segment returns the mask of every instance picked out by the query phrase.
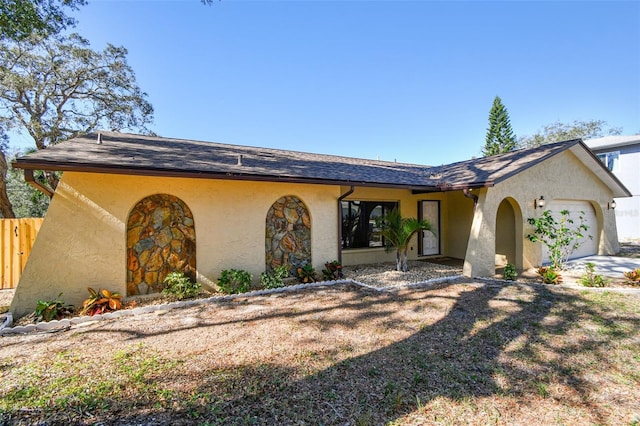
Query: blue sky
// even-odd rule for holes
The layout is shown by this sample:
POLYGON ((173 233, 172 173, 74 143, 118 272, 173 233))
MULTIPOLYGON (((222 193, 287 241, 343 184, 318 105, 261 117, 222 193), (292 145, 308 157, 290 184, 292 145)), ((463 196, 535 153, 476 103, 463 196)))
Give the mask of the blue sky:
POLYGON ((95 49, 103 49, 106 43, 126 46, 141 89, 147 92, 156 112, 153 130, 164 136, 438 165, 478 156, 485 139, 489 109, 496 94, 500 96, 509 112, 514 131, 518 136, 531 134, 547 123, 600 118, 630 134, 640 133, 640 2, 562 2, 302 1, 221 1, 205 7, 196 0, 170 1, 92 1, 75 14, 80 23, 75 30, 90 40, 95 49))

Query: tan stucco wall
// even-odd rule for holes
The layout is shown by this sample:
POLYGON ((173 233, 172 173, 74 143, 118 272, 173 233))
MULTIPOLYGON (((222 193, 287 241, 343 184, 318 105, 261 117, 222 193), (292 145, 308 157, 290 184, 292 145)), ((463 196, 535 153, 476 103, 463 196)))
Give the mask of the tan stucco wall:
POLYGON ((197 250, 197 268, 200 281, 216 281, 221 270, 233 268, 249 270, 256 280, 265 267, 265 220, 268 210, 277 199, 286 195, 295 195, 305 203, 311 215, 312 264, 320 271, 325 261, 337 259, 337 199, 341 193, 338 186, 303 185, 297 184, 149 177, 65 172, 48 211, 12 303, 11 310, 18 317, 33 310, 38 299, 53 299, 61 292, 64 301, 78 306, 88 296, 87 287, 104 288, 126 294, 126 248, 125 231, 128 215, 135 204, 143 198, 156 193, 170 194, 178 197, 188 205, 194 216, 197 250))
POLYGON ((527 217, 537 217, 542 210, 534 209, 533 201, 543 195, 548 204, 555 199, 580 200, 589 201, 594 207, 601 232, 593 237, 599 240, 599 254, 614 254, 619 250, 615 224, 615 217, 612 210, 607 210, 607 202, 612 199, 612 192, 587 168, 569 150, 564 152, 530 168, 492 187, 479 191, 479 204, 474 216, 470 239, 465 258, 464 274, 468 276, 486 276, 493 275, 495 268, 495 235, 496 213, 499 205, 504 198, 511 197, 516 204, 514 208, 516 215, 521 215, 522 219, 516 222, 516 243, 522 242, 522 258, 515 261, 517 268, 532 268, 540 265, 542 257, 542 244, 532 243, 525 239, 525 235, 533 230, 526 222, 527 217))
POLYGON ((472 199, 465 197, 461 191, 445 192, 446 202, 444 211, 445 229, 444 237, 446 244, 443 253, 447 256, 459 259, 463 259, 466 253, 472 221, 474 213, 474 203, 472 199))

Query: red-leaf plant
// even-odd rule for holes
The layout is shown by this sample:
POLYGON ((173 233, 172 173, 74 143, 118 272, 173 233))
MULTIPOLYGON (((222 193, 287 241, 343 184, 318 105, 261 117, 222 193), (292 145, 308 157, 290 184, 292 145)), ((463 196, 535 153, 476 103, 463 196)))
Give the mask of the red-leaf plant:
POLYGON ((122 307, 122 295, 116 292, 111 292, 105 289, 102 289, 97 292, 92 288, 89 287, 88 290, 91 296, 83 302, 83 307, 79 314, 83 315, 87 315, 91 316, 108 312, 116 311, 122 307))

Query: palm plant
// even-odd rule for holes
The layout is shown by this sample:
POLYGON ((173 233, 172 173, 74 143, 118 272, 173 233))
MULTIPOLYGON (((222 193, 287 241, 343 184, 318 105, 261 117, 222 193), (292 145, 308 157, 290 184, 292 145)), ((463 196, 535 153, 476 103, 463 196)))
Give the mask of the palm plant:
POLYGON ((382 218, 377 224, 380 229, 380 233, 384 238, 387 251, 396 250, 396 269, 400 272, 407 272, 408 268, 407 262, 408 256, 408 250, 411 238, 419 231, 433 231, 430 222, 413 218, 403 218, 397 210, 393 209, 382 218))

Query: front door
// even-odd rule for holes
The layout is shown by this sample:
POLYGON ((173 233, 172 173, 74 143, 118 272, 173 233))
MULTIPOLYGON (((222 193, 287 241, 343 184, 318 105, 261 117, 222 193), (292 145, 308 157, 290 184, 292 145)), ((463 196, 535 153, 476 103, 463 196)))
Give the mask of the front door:
POLYGON ((434 201, 420 201, 420 219, 429 221, 432 227, 433 231, 426 231, 422 232, 421 249, 420 255, 426 256, 431 255, 436 255, 440 254, 440 223, 439 218, 440 202, 436 200, 434 201))

